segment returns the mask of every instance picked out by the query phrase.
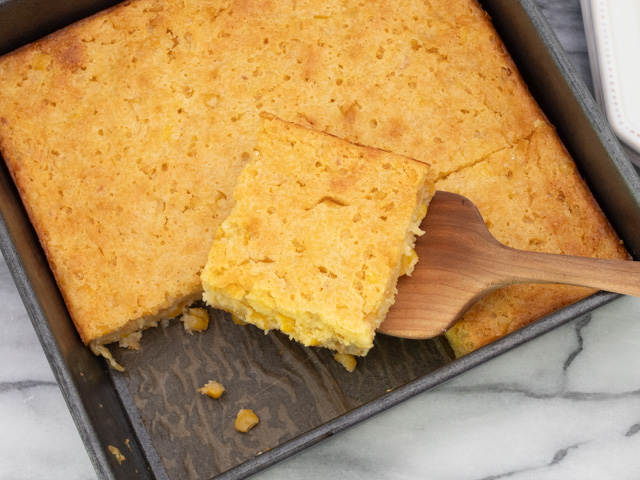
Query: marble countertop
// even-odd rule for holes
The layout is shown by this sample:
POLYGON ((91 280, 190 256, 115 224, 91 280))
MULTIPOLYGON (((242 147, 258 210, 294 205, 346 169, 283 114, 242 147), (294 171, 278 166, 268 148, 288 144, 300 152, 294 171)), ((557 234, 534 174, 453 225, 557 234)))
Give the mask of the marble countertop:
MULTIPOLYGON (((255 477, 262 480, 277 479, 371 478, 500 480, 551 479, 640 479, 640 299, 623 297, 477 368, 440 387, 412 399, 345 432, 255 477)), ((0 256, 0 403, 0 479, 89 479, 97 478, 4 261, 0 256)), ((537 0, 588 86, 592 86, 579 0, 537 0)))

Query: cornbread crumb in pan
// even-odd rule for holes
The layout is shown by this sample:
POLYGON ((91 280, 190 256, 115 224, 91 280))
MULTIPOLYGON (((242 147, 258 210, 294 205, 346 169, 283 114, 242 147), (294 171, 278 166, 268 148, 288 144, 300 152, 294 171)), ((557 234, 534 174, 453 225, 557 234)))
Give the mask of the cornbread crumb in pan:
POLYGON ((238 413, 235 421, 234 426, 236 430, 242 433, 247 433, 251 429, 256 426, 259 422, 259 417, 250 409, 241 409, 238 413))
MULTIPOLYGON (((504 244, 519 249, 580 256, 629 260, 629 256, 578 174, 574 163, 560 142, 553 128, 541 121, 532 135, 501 151, 493 154, 483 162, 455 173, 436 183, 436 188, 464 195, 477 206, 492 234, 504 244)), ((463 355, 554 311, 594 293, 592 289, 561 285, 540 285, 514 285, 503 288, 487 296, 472 308, 446 335, 456 354, 463 355)))
POLYGON ((218 382, 211 380, 197 391, 212 398, 217 399, 222 395, 225 390, 224 386, 218 382))
POLYGON ((334 360, 341 364, 346 370, 350 373, 354 371, 357 365, 357 359, 352 355, 338 352, 333 355, 334 360))
POLYGON ((427 182, 427 164, 379 150, 355 145, 341 139, 271 117, 265 118, 252 161, 243 169, 234 192, 235 206, 216 234, 202 277, 205 301, 214 307, 223 309, 265 330, 278 329, 308 346, 323 346, 347 353, 365 355, 372 346, 375 331, 393 302, 399 275, 412 271, 417 258, 412 250, 433 186, 427 182))

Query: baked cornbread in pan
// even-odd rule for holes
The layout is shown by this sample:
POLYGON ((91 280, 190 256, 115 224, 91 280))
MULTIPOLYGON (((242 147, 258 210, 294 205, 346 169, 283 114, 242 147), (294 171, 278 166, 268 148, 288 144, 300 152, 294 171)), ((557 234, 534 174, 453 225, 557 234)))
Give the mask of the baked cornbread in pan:
MULTIPOLYGON (((436 0, 426 3, 401 0, 397 2, 287 1, 278 2, 167 0, 132 0, 84 20, 0 59, 0 150, 16 184, 83 341, 96 346, 118 340, 128 345, 131 333, 180 313, 187 304, 201 295, 200 274, 206 262, 213 234, 232 209, 235 182, 256 142, 261 111, 358 143, 429 163, 431 181, 454 178, 516 148, 546 122, 486 15, 475 0, 436 0)), ((497 330, 503 333, 532 320, 531 311, 547 300, 534 297, 513 304, 497 330)), ((481 204, 508 205, 508 194, 485 187, 471 200, 481 204)), ((576 240, 546 224, 531 239, 552 238, 558 245, 573 244, 576 240)), ((523 189, 547 189, 553 180, 523 175, 523 189)), ((501 312, 510 297, 495 295, 484 302, 487 311, 501 312)), ((523 236, 521 222, 510 222, 501 233, 503 240, 523 236)), ((549 309, 577 298, 560 288, 546 291, 563 300, 549 303, 549 309)), ((585 231, 606 221, 594 206, 595 217, 580 217, 585 231)), ((618 242, 609 230, 606 238, 583 238, 594 252, 599 241, 618 242)), ((573 168, 565 175, 567 184, 583 184, 573 168)), ((471 349, 494 338, 482 329, 471 349)), ((557 142, 548 148, 552 156, 563 147, 557 142)), ((589 191, 580 191, 585 203, 593 202, 589 191)), ((566 211, 567 201, 559 201, 557 208, 566 211)))
POLYGON ((377 149, 352 144, 336 137, 266 116, 252 159, 243 169, 234 192, 235 206, 216 234, 202 277, 205 301, 265 330, 278 329, 308 346, 323 346, 347 353, 365 355, 372 346, 375 332, 394 300, 398 276, 411 273, 417 260, 413 247, 434 188, 427 180, 428 165, 377 149))

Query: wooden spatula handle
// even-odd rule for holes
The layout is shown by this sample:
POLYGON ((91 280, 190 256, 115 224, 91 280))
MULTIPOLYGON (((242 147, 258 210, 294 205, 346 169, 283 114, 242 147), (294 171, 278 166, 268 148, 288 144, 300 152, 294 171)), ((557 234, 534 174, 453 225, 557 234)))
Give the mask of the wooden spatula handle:
POLYGON ((640 296, 640 262, 604 259, 599 259, 516 250, 504 246, 504 252, 499 258, 499 263, 504 266, 512 282, 523 283, 555 283, 589 287, 612 292, 635 296, 640 296))

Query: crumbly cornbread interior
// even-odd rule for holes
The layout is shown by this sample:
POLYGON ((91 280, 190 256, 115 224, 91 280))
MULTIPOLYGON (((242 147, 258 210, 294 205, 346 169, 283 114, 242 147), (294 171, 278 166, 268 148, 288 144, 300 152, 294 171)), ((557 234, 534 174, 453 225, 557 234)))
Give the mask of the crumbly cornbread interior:
MULTIPOLYGON (((132 0, 90 17, 0 59, 0 150, 38 234, 72 318, 84 342, 96 346, 118 340, 176 314, 201 293, 200 277, 215 231, 233 208, 233 187, 256 142, 261 110, 345 139, 430 163, 429 177, 502 214, 501 239, 545 250, 555 244, 566 250, 577 241, 584 242, 585 251, 621 258, 626 255, 603 216, 574 168, 567 169, 562 180, 586 207, 584 216, 570 206, 569 196, 555 195, 547 210, 564 212, 581 224, 579 230, 559 229, 536 211, 545 192, 556 190, 557 178, 540 169, 524 172, 533 162, 513 163, 519 190, 494 189, 506 181, 495 159, 517 153, 547 121, 529 93, 486 14, 475 0, 387 1, 292 0, 256 2, 245 0, 132 0), (522 200, 538 194, 527 216, 539 229, 523 222, 522 200), (576 238, 589 229, 597 232, 576 238)), ((508 289, 495 294, 464 318, 467 334, 449 338, 460 353, 472 349, 588 293, 545 285, 534 296, 508 289)), ((571 163, 559 140, 551 134, 544 154, 571 163)), ((493 218, 490 229, 501 224, 493 218)))
POLYGON ((427 180, 428 165, 374 148, 358 146, 333 136, 270 117, 265 119, 251 160, 243 169, 234 192, 235 206, 216 234, 202 277, 205 301, 265 330, 278 329, 306 345, 328 347, 342 352, 363 355, 372 347, 375 332, 394 300, 398 275, 412 272, 417 258, 412 247, 434 187, 427 180))

